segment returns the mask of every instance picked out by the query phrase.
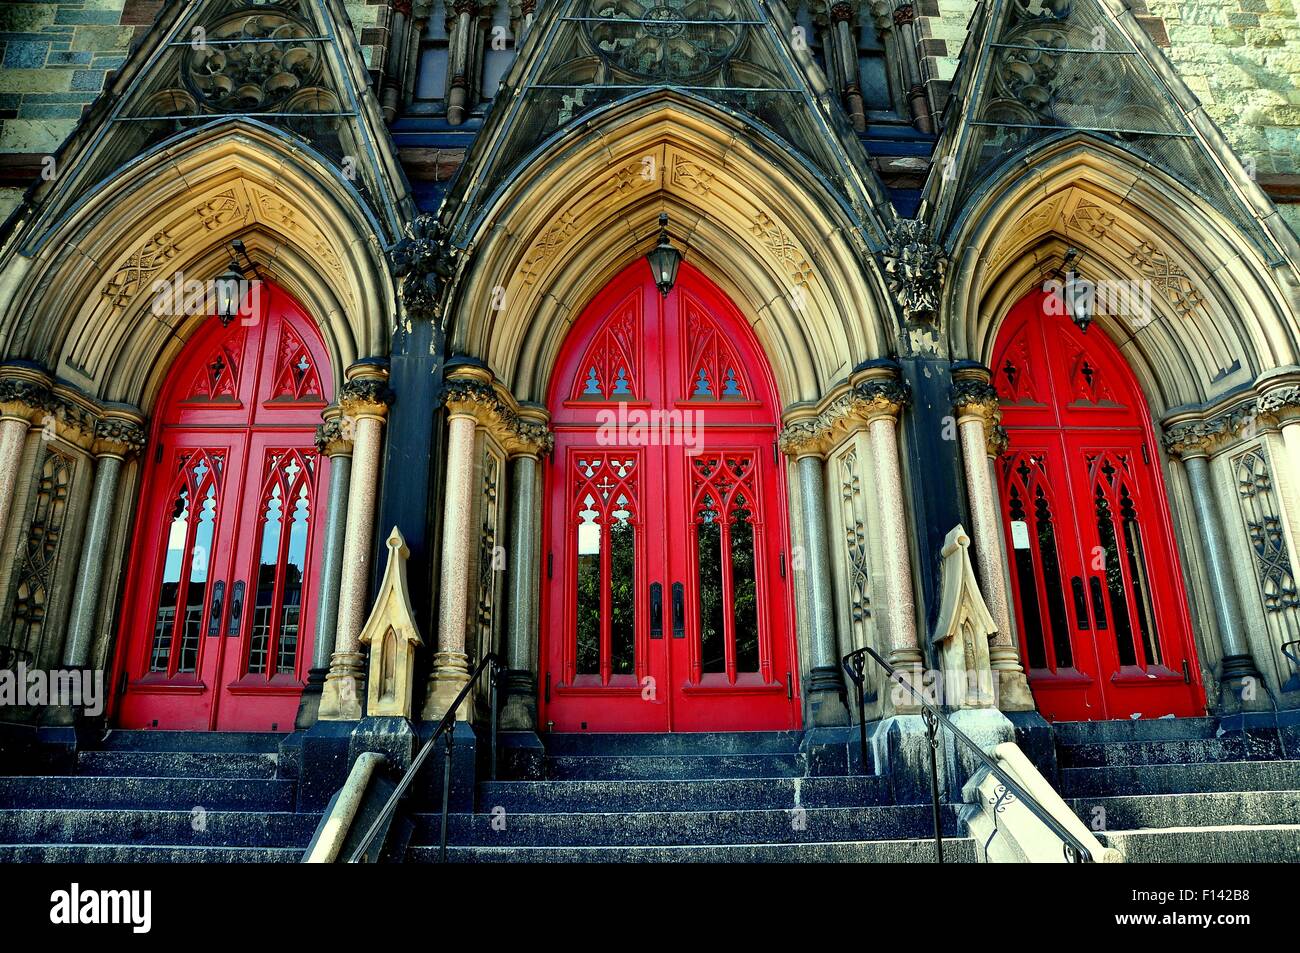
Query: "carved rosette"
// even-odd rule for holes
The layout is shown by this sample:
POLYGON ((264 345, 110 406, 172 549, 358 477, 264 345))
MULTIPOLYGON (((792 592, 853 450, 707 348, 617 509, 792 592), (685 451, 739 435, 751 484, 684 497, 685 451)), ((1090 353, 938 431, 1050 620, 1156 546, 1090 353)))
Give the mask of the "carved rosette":
POLYGON ((836 446, 848 433, 881 417, 897 418, 910 396, 909 387, 891 374, 887 376, 878 374, 854 381, 842 391, 833 394, 815 410, 789 419, 778 436, 778 446, 781 452, 794 458, 810 455, 824 455, 836 446))
POLYGON ((889 245, 881 255, 890 290, 907 320, 932 321, 939 310, 939 301, 947 265, 947 258, 941 247, 933 241, 928 224, 918 219, 900 219, 890 230, 888 237, 889 245))
POLYGON ((539 456, 549 453, 554 443, 554 436, 547 425, 545 412, 538 408, 520 407, 513 398, 496 384, 485 370, 474 368, 455 373, 446 381, 444 388, 444 402, 449 414, 471 417, 495 438, 509 456, 539 456))
POLYGON ((147 434, 142 422, 138 419, 114 415, 108 415, 99 420, 95 427, 92 451, 96 456, 109 456, 124 459, 139 453, 143 450, 147 440, 147 434))

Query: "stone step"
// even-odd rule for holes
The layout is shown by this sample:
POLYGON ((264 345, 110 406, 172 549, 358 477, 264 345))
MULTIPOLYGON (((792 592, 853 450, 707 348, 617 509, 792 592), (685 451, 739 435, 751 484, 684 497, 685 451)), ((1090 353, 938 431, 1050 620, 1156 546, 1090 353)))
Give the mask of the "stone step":
POLYGON ((1300 825, 1294 824, 1251 826, 1184 827, 1155 830, 1113 831, 1103 835, 1107 845, 1118 849, 1129 863, 1300 863, 1300 825))
POLYGON ((623 755, 651 756, 777 754, 798 753, 802 733, 787 731, 755 732, 667 733, 550 733, 542 736, 547 752, 557 756, 580 755, 614 756, 623 755))
POLYGON ((193 847, 83 844, 60 844, 14 845, 0 844, 0 863, 214 863, 298 863, 304 848, 281 848, 193 847))
MULTIPOLYGON (((933 842, 928 840, 906 840, 797 844, 746 844, 634 847, 449 847, 448 861, 460 863, 681 863, 685 862, 774 863, 800 862, 817 863, 904 863, 933 862, 935 855, 933 842)), ((945 862, 970 863, 975 861, 974 843, 970 838, 955 838, 944 842, 945 862)), ((438 862, 438 846, 411 847, 406 860, 413 862, 438 862)))
POLYGON ((114 729, 94 746, 99 749, 126 751, 221 752, 275 753, 288 735, 274 732, 216 732, 114 729))
MULTIPOLYGON (((927 806, 888 806, 884 807, 814 808, 799 810, 736 810, 612 813, 450 814, 447 839, 453 845, 488 847, 525 846, 651 846, 782 843, 889 840, 933 837, 931 809, 927 806)), ((440 834, 440 814, 416 814, 412 843, 419 846, 437 845, 440 834)), ((945 835, 959 834, 956 810, 944 808, 945 835)))
POLYGON ((1073 812, 1089 827, 1099 830, 1116 830, 1213 827, 1225 824, 1264 825, 1300 820, 1300 791, 1282 791, 1187 793, 1112 797, 1077 798, 1068 802, 1073 812))
POLYGON ((1058 745, 1093 744, 1099 743, 1185 740, 1214 738, 1219 726, 1217 719, 1209 717, 1191 718, 1120 719, 1101 721, 1073 722, 1057 722, 1052 725, 1058 745))
POLYGON ((1094 767, 1131 765, 1209 763, 1280 759, 1285 755, 1277 735, 1234 732, 1215 738, 1181 740, 1093 743, 1063 746, 1058 751, 1061 767, 1094 767))
POLYGON ((319 821, 318 815, 255 810, 247 811, 205 811, 201 813, 187 810, 39 809, 0 809, 0 844, 68 844, 89 843, 143 846, 306 848, 319 821))
POLYGON ((295 786, 292 781, 213 778, 187 778, 60 776, 26 776, 22 777, 0 777, 0 808, 84 808, 188 810, 193 807, 216 810, 293 811, 295 786))
POLYGON ((1237 761, 1214 764, 1175 764, 1066 768, 1061 771, 1061 794, 1065 799, 1129 795, 1253 791, 1288 791, 1300 789, 1300 761, 1237 761))
POLYGON ((805 772, 803 756, 796 753, 718 755, 696 754, 678 755, 617 755, 613 756, 569 755, 547 757, 546 767, 549 777, 556 780, 668 780, 722 778, 801 777, 805 772))
POLYGON ((276 777, 278 756, 270 753, 237 753, 196 751, 180 752, 152 752, 129 750, 94 751, 80 751, 77 756, 76 774, 88 776, 272 779, 276 777))
POLYGON ((772 809, 882 805, 891 801, 887 779, 873 776, 839 777, 664 780, 650 784, 640 781, 616 780, 517 781, 486 782, 479 786, 479 810, 486 813, 499 806, 508 812, 539 813, 686 812, 720 810, 772 809))

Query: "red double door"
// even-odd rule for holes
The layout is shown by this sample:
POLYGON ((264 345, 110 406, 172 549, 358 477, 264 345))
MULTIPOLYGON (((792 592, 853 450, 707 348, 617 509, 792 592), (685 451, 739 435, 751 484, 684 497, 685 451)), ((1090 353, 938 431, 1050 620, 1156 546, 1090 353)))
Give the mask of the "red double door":
POLYGON ((997 464, 1006 538, 1023 657, 1040 711, 1051 720, 1091 720, 1204 714, 1204 703, 1182 582, 1149 413, 1135 379, 1119 351, 1098 326, 1081 333, 1066 314, 1060 299, 1036 292, 1019 302, 1000 333, 992 367, 1011 443, 997 464))
POLYGON ((311 658, 320 543, 329 463, 314 446, 314 431, 332 388, 328 357, 314 324, 284 291, 265 283, 247 303, 252 310, 225 327, 212 317, 181 353, 161 392, 146 463, 122 617, 115 720, 121 727, 190 730, 290 731, 311 658))
POLYGON ((549 401, 557 443, 546 469, 541 721, 555 731, 679 731, 786 729, 799 725, 799 698, 788 582, 783 481, 775 450, 777 403, 769 369, 748 326, 723 294, 687 264, 667 299, 661 296, 644 261, 629 267, 593 300, 572 330, 557 363, 549 401))

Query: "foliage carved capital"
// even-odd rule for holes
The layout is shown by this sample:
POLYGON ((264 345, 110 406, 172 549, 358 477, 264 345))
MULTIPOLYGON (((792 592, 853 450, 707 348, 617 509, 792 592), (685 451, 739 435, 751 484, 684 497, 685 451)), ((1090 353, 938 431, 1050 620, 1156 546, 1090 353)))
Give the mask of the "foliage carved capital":
POLYGON ((547 425, 544 412, 521 408, 510 395, 502 391, 485 371, 470 372, 450 375, 444 387, 444 403, 450 413, 471 417, 498 441, 509 456, 528 455, 539 456, 549 453, 554 443, 554 436, 547 425))
POLYGON ((435 215, 421 214, 406 224, 404 238, 399 241, 389 255, 396 275, 400 282, 399 293, 406 314, 417 320, 437 321, 443 312, 443 301, 455 268, 456 251, 435 215))
POLYGON ((888 246, 881 254, 891 293, 903 312, 905 319, 912 321, 933 321, 939 309, 939 301, 947 265, 947 256, 939 245, 933 241, 928 224, 918 219, 899 219, 888 233, 888 246))
POLYGON ((842 390, 831 395, 815 410, 790 418, 778 436, 778 446, 781 452, 792 457, 823 455, 835 447, 846 434, 881 417, 896 419, 909 398, 910 390, 904 382, 891 375, 874 374, 863 379, 856 380, 842 390))

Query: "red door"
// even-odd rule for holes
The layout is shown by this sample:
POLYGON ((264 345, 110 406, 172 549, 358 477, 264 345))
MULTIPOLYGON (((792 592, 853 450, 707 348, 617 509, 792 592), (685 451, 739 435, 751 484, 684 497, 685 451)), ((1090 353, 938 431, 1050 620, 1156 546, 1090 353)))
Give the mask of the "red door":
POLYGON ((585 310, 562 349, 549 399, 557 445, 548 466, 541 720, 560 731, 671 731, 788 729, 800 723, 792 617, 786 579, 784 488, 775 450, 777 403, 769 369, 747 325, 724 295, 687 264, 668 298, 661 297, 644 262, 636 262, 610 283, 585 310))
POLYGON ((998 465, 1004 520, 1022 652, 1040 711, 1052 721, 1198 715, 1205 712, 1182 581, 1149 414, 1141 392, 1120 352, 1099 327, 1082 333, 1064 312, 1060 300, 1035 291, 1013 309, 1000 333, 992 366, 1011 446, 998 465))
POLYGON ((263 283, 255 312, 225 328, 212 317, 181 353, 161 393, 146 465, 122 619, 116 723, 124 728, 291 731, 311 655, 317 566, 328 462, 314 447, 314 430, 331 389, 328 358, 314 324, 282 290, 263 283))

